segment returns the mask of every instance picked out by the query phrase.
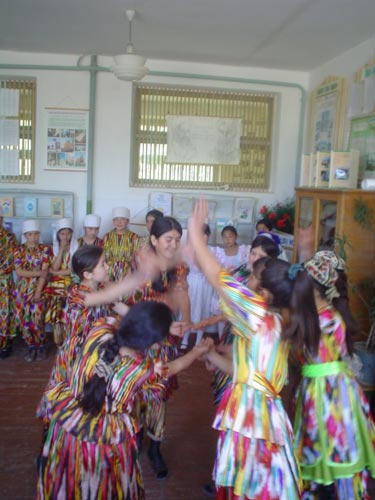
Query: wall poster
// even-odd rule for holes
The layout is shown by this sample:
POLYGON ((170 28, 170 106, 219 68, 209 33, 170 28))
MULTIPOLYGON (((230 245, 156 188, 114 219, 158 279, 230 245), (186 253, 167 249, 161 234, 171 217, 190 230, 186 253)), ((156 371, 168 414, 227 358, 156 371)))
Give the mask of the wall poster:
POLYGON ((321 83, 319 87, 312 92, 310 111, 310 144, 312 152, 323 151, 330 151, 334 149, 341 149, 343 139, 346 90, 346 84, 344 79, 336 77, 329 77, 321 83))
POLYGON ((46 170, 59 170, 82 171, 87 171, 87 163, 88 145, 87 141, 88 133, 88 110, 48 108, 47 110, 47 135, 46 170))

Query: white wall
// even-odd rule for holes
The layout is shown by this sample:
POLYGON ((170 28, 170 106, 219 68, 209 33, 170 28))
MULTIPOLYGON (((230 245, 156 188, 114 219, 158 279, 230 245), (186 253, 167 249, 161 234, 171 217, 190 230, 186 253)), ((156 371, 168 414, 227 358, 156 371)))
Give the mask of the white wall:
MULTIPOLYGON (((153 60, 148 62, 151 71, 163 71, 185 75, 181 77, 158 77, 149 75, 144 80, 148 82, 158 82, 221 88, 256 89, 279 92, 281 97, 278 129, 272 175, 272 185, 269 193, 250 193, 218 192, 219 196, 228 197, 249 195, 259 198, 258 208, 261 204, 283 199, 292 195, 294 191, 298 141, 301 92, 298 88, 279 86, 274 82, 285 82, 307 88, 309 79, 308 73, 264 69, 221 66, 153 60), (241 82, 220 82, 219 77, 271 81, 269 85, 241 82), (189 79, 186 75, 209 75, 211 78, 189 79)), ((117 80, 112 73, 99 72, 97 78, 96 121, 94 148, 93 195, 93 211, 102 215, 102 233, 111 227, 111 207, 125 205, 131 209, 133 222, 142 222, 148 207, 149 189, 129 188, 130 137, 131 127, 132 83, 117 80)), ((73 191, 75 195, 75 226, 80 230, 86 209, 87 189, 87 174, 83 172, 60 172, 44 170, 46 162, 46 107, 81 108, 87 109, 89 105, 89 72, 24 69, 3 69, 1 64, 76 66, 78 56, 31 54, 0 51, 0 76, 28 76, 37 78, 37 118, 35 155, 36 165, 35 183, 22 188, 73 191)), ((113 62, 108 58, 99 58, 99 66, 109 67, 113 62)), ((193 196, 198 192, 191 190, 178 191, 193 196)), ((13 188, 21 186, 12 184, 1 184, 2 188, 8 187, 13 188)), ((80 64, 90 65, 89 59, 85 58, 80 64)))

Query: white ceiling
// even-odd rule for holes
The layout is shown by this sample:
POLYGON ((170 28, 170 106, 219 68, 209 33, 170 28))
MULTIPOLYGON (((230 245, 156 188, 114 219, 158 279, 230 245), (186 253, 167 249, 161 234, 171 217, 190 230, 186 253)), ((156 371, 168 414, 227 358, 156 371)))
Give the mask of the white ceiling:
POLYGON ((136 53, 151 59, 162 59, 242 66, 250 66, 309 71, 375 35, 375 0, 0 0, 0 50, 87 55, 113 55, 125 52, 129 34, 128 22, 125 16, 126 9, 135 9, 137 13, 132 26, 133 41, 136 53))

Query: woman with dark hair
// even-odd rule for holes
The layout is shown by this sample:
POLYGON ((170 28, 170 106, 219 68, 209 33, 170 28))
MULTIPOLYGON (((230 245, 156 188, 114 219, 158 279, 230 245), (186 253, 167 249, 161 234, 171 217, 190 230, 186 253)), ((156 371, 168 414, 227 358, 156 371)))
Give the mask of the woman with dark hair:
MULTIPOLYGON (((145 301, 163 302, 171 308, 175 316, 181 318, 180 329, 181 336, 185 332, 190 321, 190 308, 186 282, 187 266, 180 263, 179 251, 182 228, 178 221, 172 217, 164 216, 155 218, 150 231, 150 246, 139 253, 137 266, 140 271, 153 260, 157 261, 158 273, 153 279, 148 279, 129 296, 127 302, 131 309, 134 304, 145 301)), ((177 384, 176 377, 171 377, 167 382, 157 375, 155 383, 150 384, 149 391, 145 398, 141 393, 137 399, 136 412, 141 428, 137 436, 139 451, 141 451, 144 429, 147 428, 147 433, 150 439, 148 455, 156 474, 157 478, 162 479, 168 475, 168 468, 160 452, 160 444, 164 435, 166 404, 177 384)), ((129 275, 123 280, 102 291, 87 296, 86 305, 109 302, 127 293, 126 287, 134 278, 134 273, 129 275)), ((169 335, 158 345, 148 351, 148 356, 155 362, 161 361, 165 363, 178 357, 178 344, 174 337, 169 335)))
POLYGON ((140 393, 155 375, 152 359, 148 354, 148 349, 165 338, 172 324, 172 313, 166 304, 152 302, 143 302, 133 306, 118 327, 100 319, 91 330, 74 364, 68 380, 60 383, 46 394, 51 421, 43 452, 37 487, 37 498, 63 498, 67 500, 82 498, 144 499, 144 495, 135 437, 138 427, 132 411, 135 395, 140 393))
MULTIPOLYGON (((190 324, 190 305, 186 280, 188 269, 186 265, 181 263, 179 251, 182 229, 181 225, 175 218, 168 216, 155 218, 150 230, 150 248, 159 260, 161 272, 155 280, 146 282, 142 289, 136 291, 127 303, 131 304, 135 302, 146 301, 164 302, 170 306, 176 318, 181 319, 185 324, 190 324)), ((150 387, 150 394, 145 397, 141 394, 137 401, 136 409, 139 422, 144 424, 138 435, 138 443, 141 451, 144 431, 146 428, 149 441, 148 456, 158 479, 164 479, 168 473, 168 468, 161 454, 160 446, 164 436, 166 413, 166 403, 177 386, 177 378, 172 376, 167 382, 158 377, 156 385, 150 387)), ((165 363, 178 357, 178 344, 173 336, 169 335, 165 340, 154 349, 150 349, 149 354, 155 362, 160 361, 165 363)))

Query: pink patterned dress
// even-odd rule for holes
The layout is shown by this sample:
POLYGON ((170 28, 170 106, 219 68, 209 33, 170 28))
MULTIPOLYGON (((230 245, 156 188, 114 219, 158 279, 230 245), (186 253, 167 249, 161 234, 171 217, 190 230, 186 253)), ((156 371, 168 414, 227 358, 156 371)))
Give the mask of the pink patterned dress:
MULTIPOLYGON (((45 302, 42 295, 41 301, 34 302, 34 296, 35 288, 39 279, 38 277, 22 277, 17 280, 14 292, 15 304, 15 324, 22 332, 22 336, 28 346, 38 348, 44 346, 46 339, 44 327, 45 302)), ((25 243, 16 248, 14 255, 14 264, 15 268, 19 267, 28 271, 38 271, 42 270, 43 264, 49 266, 52 258, 52 249, 47 245, 39 244, 35 247, 30 247, 25 243)))
POLYGON ((298 395, 296 416, 294 425, 296 454, 301 466, 302 476, 305 481, 303 499, 317 499, 318 484, 327 485, 334 483, 336 498, 340 500, 370 500, 367 491, 368 473, 375 475, 375 430, 374 421, 369 411, 369 404, 362 390, 344 360, 347 354, 345 335, 345 325, 339 313, 331 305, 319 311, 321 335, 318 353, 315 357, 306 353, 301 356, 302 365, 302 380, 298 395))
POLYGON ((37 488, 37 499, 62 498, 66 500, 84 499, 123 500, 129 499, 136 500, 144 498, 144 494, 135 437, 138 427, 137 423, 132 416, 134 397, 153 375, 153 364, 146 356, 133 357, 129 356, 117 357, 112 365, 113 371, 107 383, 105 401, 99 414, 95 416, 85 412, 79 405, 79 398, 83 391, 85 382, 91 377, 100 354, 100 346, 115 335, 115 327, 101 320, 94 325, 77 357, 68 380, 60 383, 50 390, 46 395, 51 422, 43 450, 42 465, 40 469, 37 488))
POLYGON ((223 270, 220 274, 220 285, 223 294, 221 304, 224 313, 232 324, 232 331, 234 335, 233 350, 233 361, 234 371, 231 383, 227 388, 219 405, 213 426, 219 431, 219 435, 214 473, 218 499, 234 500, 239 499, 296 500, 300 498, 300 475, 293 449, 293 434, 291 424, 285 411, 279 394, 287 378, 288 345, 281 338, 283 323, 279 314, 269 311, 264 300, 223 270))

